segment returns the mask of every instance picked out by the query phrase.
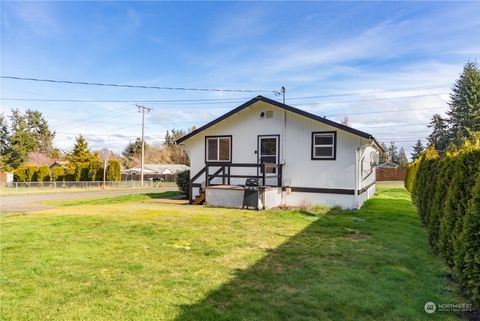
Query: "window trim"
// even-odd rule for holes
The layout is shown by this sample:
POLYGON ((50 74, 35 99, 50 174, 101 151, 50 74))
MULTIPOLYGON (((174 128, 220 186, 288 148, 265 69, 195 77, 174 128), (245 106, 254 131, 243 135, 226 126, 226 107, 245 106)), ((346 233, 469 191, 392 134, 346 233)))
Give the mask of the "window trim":
POLYGON ((205 136, 205 156, 204 154, 205 163, 232 163, 232 141, 233 143, 232 135, 216 135, 214 136, 205 136), (219 156, 219 150, 220 146, 219 141, 222 138, 228 138, 230 142, 229 147, 229 159, 228 161, 224 160, 208 160, 208 140, 211 139, 217 139, 217 156, 219 156))
MULTIPOLYGON (((311 141, 311 160, 319 161, 326 160, 336 160, 337 140, 337 132, 335 131, 319 131, 315 132, 312 132, 311 141), (314 148, 317 146, 323 146, 321 145, 316 145, 314 144, 315 140, 315 136, 319 134, 326 134, 333 135, 333 156, 324 157, 320 156, 315 156, 314 152, 314 148)), ((322 145, 325 146, 332 146, 330 145, 322 145)))

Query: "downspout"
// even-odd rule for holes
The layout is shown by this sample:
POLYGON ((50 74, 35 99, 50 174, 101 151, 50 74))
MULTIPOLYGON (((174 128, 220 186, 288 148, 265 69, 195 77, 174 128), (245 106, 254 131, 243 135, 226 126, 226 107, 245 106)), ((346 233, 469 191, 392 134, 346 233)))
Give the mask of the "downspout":
POLYGON ((355 209, 358 209, 358 198, 359 180, 359 170, 360 172, 359 165, 359 155, 361 148, 362 147, 360 147, 355 150, 355 177, 354 196, 354 205, 355 209))

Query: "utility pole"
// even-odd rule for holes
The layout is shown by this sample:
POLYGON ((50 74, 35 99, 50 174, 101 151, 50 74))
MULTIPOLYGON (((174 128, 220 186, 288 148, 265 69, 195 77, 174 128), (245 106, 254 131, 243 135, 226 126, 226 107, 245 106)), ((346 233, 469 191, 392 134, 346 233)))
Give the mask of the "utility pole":
POLYGON ((145 115, 145 111, 150 112, 151 108, 137 104, 139 114, 140 113, 142 113, 142 126, 141 143, 142 141, 141 150, 141 180, 140 184, 142 188, 144 184, 144 155, 145 149, 144 144, 145 146, 144 137, 144 129, 145 115))
POLYGON ((285 101, 286 89, 283 85, 281 88, 281 92, 283 99, 283 104, 285 104, 285 101))

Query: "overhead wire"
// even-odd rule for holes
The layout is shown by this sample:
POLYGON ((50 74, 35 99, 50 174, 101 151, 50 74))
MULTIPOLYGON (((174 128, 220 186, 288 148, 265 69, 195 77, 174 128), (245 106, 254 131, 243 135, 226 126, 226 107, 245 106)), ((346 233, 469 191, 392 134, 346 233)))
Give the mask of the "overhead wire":
POLYGON ((255 89, 230 89, 208 88, 181 87, 161 86, 134 85, 128 84, 105 83, 97 82, 73 81, 69 80, 65 80, 47 79, 27 77, 7 76, 0 76, 0 78, 5 79, 28 81, 43 82, 65 84, 77 85, 98 86, 109 87, 130 88, 145 89, 168 90, 193 91, 216 92, 246 92, 252 93, 256 92, 271 93, 277 92, 273 90, 255 89))

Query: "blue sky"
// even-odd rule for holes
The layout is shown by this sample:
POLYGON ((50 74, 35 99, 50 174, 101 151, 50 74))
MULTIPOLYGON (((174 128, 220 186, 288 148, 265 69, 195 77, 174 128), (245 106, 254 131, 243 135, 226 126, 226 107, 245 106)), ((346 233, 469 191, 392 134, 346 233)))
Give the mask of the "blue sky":
MULTIPOLYGON (((277 90, 283 85, 287 87, 287 103, 334 120, 347 116, 353 126, 373 134, 383 141, 395 140, 409 151, 414 139, 426 137, 428 130, 424 125, 434 112, 444 112, 451 86, 467 61, 479 59, 480 50, 480 3, 476 2, 144 2, 1 2, 1 74, 13 76, 164 86, 277 90)), ((256 95, 256 93, 214 93, 92 87, 16 81, 1 79, 1 98, 115 100, 232 99, 227 101, 148 103, 154 109, 147 117, 147 140, 159 143, 167 129, 199 126, 256 95)), ((133 103, 99 103, 34 102, 1 100, 1 111, 7 113, 12 107, 37 109, 43 112, 57 133, 56 143, 64 150, 71 149, 75 134, 85 133, 93 149, 107 147, 117 151, 140 134, 140 117, 133 103)), ((278 99, 271 93, 265 93, 269 97, 278 99)))

